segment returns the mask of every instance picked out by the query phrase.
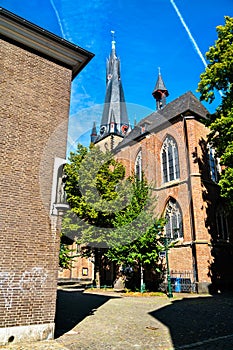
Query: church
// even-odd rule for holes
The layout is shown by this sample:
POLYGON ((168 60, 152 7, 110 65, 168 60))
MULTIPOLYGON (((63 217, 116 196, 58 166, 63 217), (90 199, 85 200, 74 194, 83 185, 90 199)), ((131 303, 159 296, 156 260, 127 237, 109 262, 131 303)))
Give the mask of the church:
POLYGON ((169 94, 160 72, 152 94, 156 104, 156 110, 132 127, 129 122, 126 103, 123 90, 120 68, 120 61, 116 53, 116 42, 112 40, 111 52, 107 61, 106 76, 106 89, 105 102, 99 131, 94 123, 91 135, 91 142, 103 150, 109 150, 113 152, 116 159, 125 165, 127 177, 134 174, 141 180, 143 174, 149 183, 153 185, 153 192, 157 199, 155 216, 167 218, 164 233, 169 242, 176 241, 175 246, 168 253, 171 280, 174 287, 179 280, 179 287, 177 291, 205 293, 220 291, 233 287, 233 246, 232 219, 229 214, 226 204, 220 196, 218 181, 221 170, 219 163, 215 156, 215 151, 207 140, 209 130, 204 123, 208 112, 191 91, 186 92, 178 98, 167 104, 165 99, 169 94))

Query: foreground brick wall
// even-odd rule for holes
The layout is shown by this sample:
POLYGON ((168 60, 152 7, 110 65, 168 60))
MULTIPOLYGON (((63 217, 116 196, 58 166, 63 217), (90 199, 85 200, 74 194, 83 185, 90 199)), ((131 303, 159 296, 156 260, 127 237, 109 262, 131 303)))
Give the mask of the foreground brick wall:
POLYGON ((0 215, 1 226, 0 265, 0 327, 20 326, 53 323, 55 312, 59 236, 56 232, 55 222, 51 223, 49 215, 54 157, 65 158, 71 75, 71 71, 21 48, 1 40, 1 63, 3 67, 1 78, 2 83, 1 92, 0 145, 1 170, 0 177, 1 186, 0 201, 1 210, 0 215))

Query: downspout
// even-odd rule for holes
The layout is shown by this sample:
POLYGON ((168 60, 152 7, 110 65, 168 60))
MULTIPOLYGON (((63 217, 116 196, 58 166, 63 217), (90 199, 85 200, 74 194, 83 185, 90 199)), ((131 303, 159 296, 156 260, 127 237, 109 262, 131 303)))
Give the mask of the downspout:
POLYGON ((197 261, 196 246, 195 241, 196 243, 196 231, 195 226, 194 211, 193 198, 191 182, 191 171, 189 154, 189 150, 188 137, 186 117, 181 114, 181 118, 182 116, 183 118, 184 139, 186 148, 185 148, 187 167, 188 173, 187 180, 188 192, 190 200, 189 211, 190 217, 190 221, 191 233, 192 241, 191 245, 192 253, 193 274, 194 282, 197 283, 198 281, 198 274, 197 261))

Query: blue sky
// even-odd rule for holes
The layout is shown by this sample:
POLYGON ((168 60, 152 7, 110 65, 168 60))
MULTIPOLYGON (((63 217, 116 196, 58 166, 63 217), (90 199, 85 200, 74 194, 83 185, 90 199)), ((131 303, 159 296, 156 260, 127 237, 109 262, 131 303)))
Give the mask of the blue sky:
MULTIPOLYGON (((129 104, 128 109, 129 116, 132 123, 136 116, 137 121, 155 109, 155 102, 151 94, 156 81, 159 67, 161 68, 162 77, 169 92, 167 102, 171 101, 189 90, 199 96, 196 91, 200 75, 205 69, 202 57, 217 38, 216 26, 224 23, 224 15, 233 16, 233 0, 224 0, 220 2, 212 0, 88 0, 32 0, 28 1, 8 0, 1 0, 1 6, 30 21, 94 53, 95 57, 74 81, 72 87, 69 133, 68 152, 72 149, 71 143, 85 140, 94 120, 98 123, 100 119, 105 95, 105 75, 106 57, 110 54, 111 44, 111 30, 115 30, 115 35, 117 55, 121 60, 121 76, 126 99, 129 104), (175 7, 179 12, 179 16, 175 7)), ((217 93, 215 103, 209 106, 204 104, 212 113, 221 99, 217 93)))

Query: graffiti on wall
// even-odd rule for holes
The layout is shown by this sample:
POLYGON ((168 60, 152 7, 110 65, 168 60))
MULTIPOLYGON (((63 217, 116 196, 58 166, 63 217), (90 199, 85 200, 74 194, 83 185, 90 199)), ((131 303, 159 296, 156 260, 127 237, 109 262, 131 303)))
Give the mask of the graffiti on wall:
POLYGON ((15 291, 19 291, 25 293, 39 293, 41 289, 45 283, 47 279, 47 274, 42 267, 35 267, 30 270, 25 270, 21 275, 16 277, 15 271, 11 273, 7 272, 0 272, 0 290, 4 298, 5 308, 11 308, 12 304, 13 296, 15 291))

